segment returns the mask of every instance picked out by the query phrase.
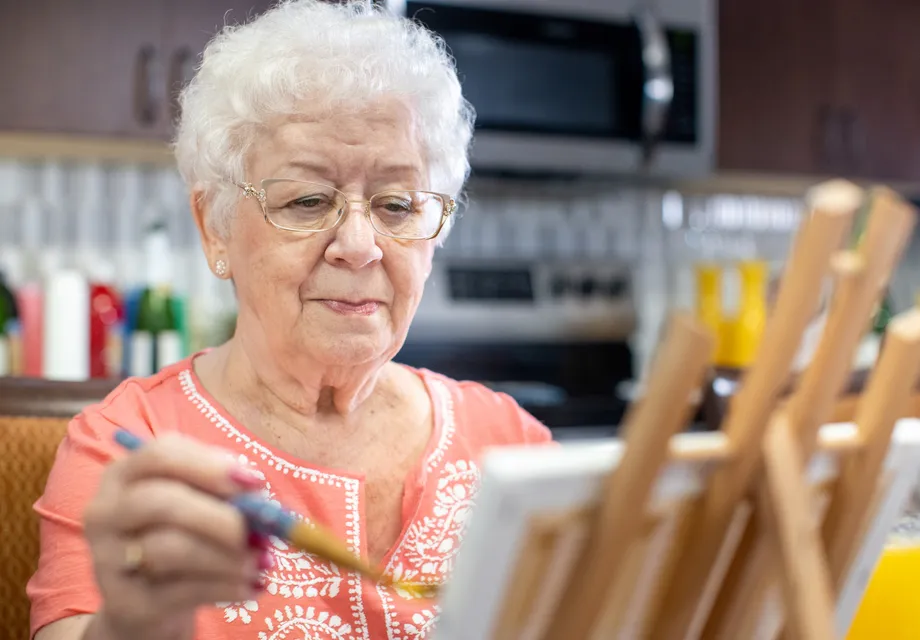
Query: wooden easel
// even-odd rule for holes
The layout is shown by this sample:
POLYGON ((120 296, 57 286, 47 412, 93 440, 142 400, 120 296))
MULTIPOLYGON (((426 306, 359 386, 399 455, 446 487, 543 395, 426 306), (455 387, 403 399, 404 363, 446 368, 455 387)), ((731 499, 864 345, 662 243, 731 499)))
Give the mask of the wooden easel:
MULTIPOLYGON (((828 321, 815 357, 783 413, 776 417, 785 423, 796 458, 807 459, 813 454, 819 427, 831 417, 835 402, 846 381, 864 322, 880 299, 892 272, 912 233, 915 212, 892 193, 880 189, 875 191, 865 239, 857 250, 836 255, 831 264, 838 282, 828 321)), ((856 423, 861 444, 859 452, 845 460, 841 474, 833 488, 822 531, 820 522, 809 522, 814 542, 825 559, 816 570, 821 572, 822 590, 831 604, 851 561, 876 487, 870 479, 877 478, 895 421, 905 410, 920 369, 920 326, 915 312, 898 319, 888 331, 886 349, 857 408, 856 423)), ((754 632, 766 593, 778 578, 770 569, 777 566, 787 581, 790 570, 777 562, 789 558, 778 556, 766 527, 749 527, 725 581, 703 634, 707 638, 740 638, 754 632)), ((787 601, 784 609, 793 638, 822 638, 834 635, 804 634, 800 618, 809 617, 806 601, 796 600, 800 611, 793 610, 784 586, 787 601)), ((764 487, 770 482, 768 477, 759 481, 754 498, 762 509, 765 505, 764 487)), ((768 446, 763 451, 768 465, 779 455, 768 446)), ((801 477, 801 465, 785 471, 801 477)), ((767 428, 769 443, 774 427, 767 428)), ((801 487, 802 495, 808 496, 807 488, 801 487)))
POLYGON ((857 250, 843 250, 845 238, 866 193, 849 183, 834 181, 817 186, 809 196, 810 212, 797 235, 758 356, 731 403, 717 447, 674 453, 673 437, 689 419, 691 394, 701 387, 713 345, 712 337, 690 317, 674 316, 654 364, 645 398, 630 410, 624 425, 625 452, 605 486, 595 509, 534 522, 519 561, 494 638, 546 640, 614 639, 658 640, 775 638, 778 634, 799 640, 835 639, 835 609, 839 591, 871 520, 895 421, 906 413, 920 370, 920 309, 904 313, 889 324, 883 352, 856 407, 855 430, 842 437, 828 438, 822 427, 834 414, 858 341, 912 232, 916 211, 889 189, 871 190, 871 212, 865 238, 857 250), (652 513, 648 503, 662 468, 683 456, 705 461, 711 470, 700 498, 652 513), (789 402, 779 403, 801 336, 818 303, 821 286, 830 274, 837 280, 832 309, 815 357, 789 402), (838 455, 839 469, 831 480, 815 487, 807 478, 806 467, 816 453, 831 449, 838 455), (570 541, 567 562, 552 552, 564 538, 570 541))

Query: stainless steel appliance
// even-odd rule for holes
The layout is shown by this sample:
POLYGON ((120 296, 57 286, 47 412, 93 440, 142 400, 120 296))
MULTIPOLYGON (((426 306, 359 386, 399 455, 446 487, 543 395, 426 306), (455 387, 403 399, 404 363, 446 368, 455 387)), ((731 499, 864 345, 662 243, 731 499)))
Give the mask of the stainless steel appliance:
POLYGON ((706 175, 713 166, 716 84, 716 25, 713 0, 387 0, 383 3, 391 10, 412 17, 440 34, 455 58, 466 96, 477 110, 477 130, 472 158, 473 169, 601 174, 628 174, 640 171, 652 176, 706 175))
POLYGON ((436 262, 406 344, 395 360, 415 366, 428 368, 458 379, 476 380, 509 394, 560 436, 610 435, 621 421, 626 403, 617 394, 618 386, 633 378, 633 357, 627 341, 636 325, 630 271, 625 264, 607 261, 530 261, 450 258, 436 262))

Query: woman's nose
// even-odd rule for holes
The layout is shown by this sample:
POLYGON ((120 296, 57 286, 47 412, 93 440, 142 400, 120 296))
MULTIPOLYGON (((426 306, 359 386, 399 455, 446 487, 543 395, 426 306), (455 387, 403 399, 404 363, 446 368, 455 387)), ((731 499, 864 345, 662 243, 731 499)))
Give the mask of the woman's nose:
POLYGON ((367 215, 367 203, 347 203, 343 219, 333 231, 334 236, 326 251, 327 259, 334 262, 345 263, 354 268, 360 268, 380 259, 382 255, 382 251, 377 243, 377 235, 373 228, 367 215))

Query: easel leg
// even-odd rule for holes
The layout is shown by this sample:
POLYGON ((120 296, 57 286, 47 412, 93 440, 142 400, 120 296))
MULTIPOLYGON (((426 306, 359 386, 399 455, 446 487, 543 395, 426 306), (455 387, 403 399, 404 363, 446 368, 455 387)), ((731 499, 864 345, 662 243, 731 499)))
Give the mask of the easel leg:
POLYGON ((750 633, 744 635, 739 631, 755 625, 760 615, 765 594, 776 579, 774 547, 765 540, 764 527, 760 513, 763 509, 755 509, 751 519, 734 554, 730 568, 721 584, 718 597, 701 636, 702 640, 727 640, 751 637, 750 633), (768 572, 769 578, 765 579, 764 572, 768 572))
POLYGON ((769 428, 764 441, 765 480, 758 503, 768 537, 780 561, 778 566, 788 629, 797 640, 831 640, 835 639, 834 618, 834 593, 825 554, 812 509, 814 505, 804 473, 805 466, 787 420, 776 420, 769 428))

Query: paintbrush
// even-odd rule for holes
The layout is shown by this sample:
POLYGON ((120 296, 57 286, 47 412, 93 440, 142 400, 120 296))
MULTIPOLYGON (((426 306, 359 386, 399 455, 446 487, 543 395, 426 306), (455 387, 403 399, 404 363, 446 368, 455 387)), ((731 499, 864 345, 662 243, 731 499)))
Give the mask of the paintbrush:
MULTIPOLYGON (((397 588, 418 597, 432 597, 437 595, 439 585, 419 585, 396 582, 365 560, 355 555, 346 544, 332 532, 318 524, 308 524, 302 517, 268 500, 259 493, 243 493, 228 500, 243 514, 250 529, 263 535, 270 535, 286 541, 299 549, 321 558, 342 568, 355 572, 376 582, 397 588)), ((115 434, 115 441, 124 448, 131 451, 141 448, 144 443, 143 439, 121 428, 115 434)))

